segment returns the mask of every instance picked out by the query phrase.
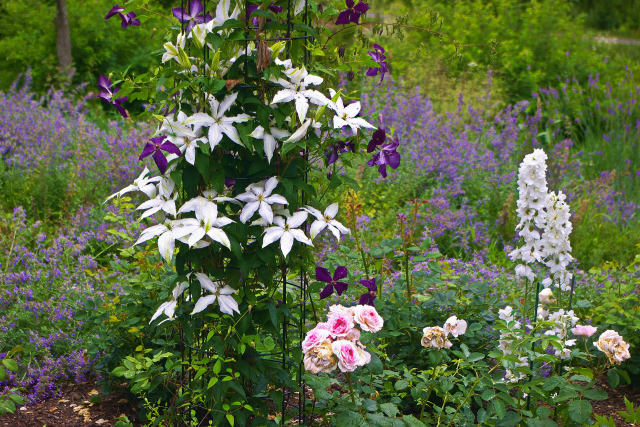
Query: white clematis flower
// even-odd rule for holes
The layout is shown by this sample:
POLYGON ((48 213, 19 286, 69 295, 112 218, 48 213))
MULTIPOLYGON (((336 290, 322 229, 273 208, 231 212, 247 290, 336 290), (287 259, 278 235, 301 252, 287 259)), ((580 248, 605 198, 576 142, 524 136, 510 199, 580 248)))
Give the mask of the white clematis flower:
POLYGON ((165 52, 162 58, 162 62, 164 63, 174 58, 180 64, 180 58, 179 58, 181 49, 184 53, 185 41, 186 43, 186 37, 184 33, 180 33, 177 37, 177 41, 175 45, 170 42, 164 43, 165 52))
POLYGON ((321 123, 316 121, 309 118, 305 120, 302 124, 289 138, 284 141, 284 144, 289 143, 294 143, 299 141, 303 139, 307 134, 310 127, 317 128, 321 128, 321 123))
POLYGON ((155 183, 159 181, 161 177, 152 177, 148 178, 147 176, 149 173, 149 169, 145 167, 141 174, 134 180, 132 185, 130 185, 111 195, 105 200, 105 202, 115 197, 120 197, 125 194, 134 191, 139 191, 144 193, 150 198, 156 197, 156 187, 155 183))
POLYGON ((310 235, 313 240, 314 238, 327 227, 339 242, 341 234, 347 234, 351 231, 335 219, 338 212, 339 206, 336 202, 327 207, 323 213, 316 209, 310 206, 307 206, 303 209, 315 217, 316 219, 312 224, 310 228, 310 235))
POLYGON ((240 8, 237 2, 233 10, 230 14, 229 12, 231 0, 220 0, 216 7, 216 13, 212 20, 205 24, 209 32, 213 31, 214 28, 224 25, 225 22, 231 19, 236 19, 240 14, 240 8))
POLYGON ((292 248, 294 240, 295 240, 313 247, 311 240, 306 236, 302 230, 298 229, 307 219, 307 212, 299 211, 286 218, 280 217, 275 217, 273 221, 275 225, 266 229, 263 239, 263 248, 279 239, 282 253, 286 257, 292 248))
POLYGON ((177 304, 177 299, 184 291, 189 285, 185 282, 179 284, 173 289, 172 294, 172 299, 161 304, 152 317, 149 323, 150 324, 159 316, 164 313, 168 318, 159 323, 160 324, 165 323, 163 322, 174 320, 174 315, 177 304))
POLYGON ((213 282, 205 273, 195 273, 196 276, 202 288, 211 293, 211 295, 206 295, 199 298, 195 305, 191 314, 193 315, 202 311, 217 300, 220 307, 221 312, 231 315, 235 312, 240 313, 237 302, 232 295, 238 291, 227 285, 223 286, 218 282, 213 282))
POLYGON ((231 117, 224 116, 236 99, 238 94, 236 91, 235 93, 228 95, 220 103, 212 94, 209 98, 209 102, 211 107, 211 116, 205 113, 196 113, 187 119, 186 123, 198 126, 205 126, 209 127, 208 134, 209 143, 212 150, 217 146, 222 139, 223 134, 227 135, 234 143, 242 145, 238 132, 234 124, 248 121, 250 117, 246 114, 241 114, 231 117))
POLYGON ((157 191, 158 193, 156 197, 145 202, 138 206, 136 210, 146 210, 139 219, 143 219, 152 215, 160 211, 162 211, 174 217, 176 216, 176 210, 175 201, 178 193, 174 194, 175 184, 170 178, 162 177, 157 185, 157 191))
POLYGON ((190 247, 196 246, 206 235, 213 240, 230 249, 230 242, 227 235, 221 228, 229 224, 235 222, 227 217, 217 217, 218 210, 215 203, 208 202, 205 204, 197 205, 195 209, 195 214, 196 218, 189 218, 182 220, 183 227, 187 229, 184 236, 189 235, 187 243, 190 247))
MULTIPOLYGON (((376 129, 376 127, 372 125, 365 120, 359 117, 356 117, 359 113, 361 109, 361 105, 359 101, 352 103, 345 107, 342 98, 339 96, 336 102, 332 102, 327 106, 331 109, 334 110, 336 114, 333 119, 333 124, 335 129, 341 129, 346 126, 350 127, 354 134, 362 127, 372 129, 376 129)), ((336 96, 336 91, 330 88, 330 93, 332 98, 336 96)))
POLYGON ((184 221, 180 220, 177 220, 175 221, 165 221, 165 223, 149 227, 143 230, 138 240, 134 244, 134 246, 147 241, 158 236, 158 240, 157 244, 160 255, 170 264, 175 247, 175 240, 185 236, 189 230, 182 226, 184 221))
POLYGON ((307 86, 321 84, 324 80, 320 77, 309 74, 304 67, 300 68, 292 68, 285 71, 290 81, 280 78, 275 82, 281 85, 283 89, 276 93, 271 103, 272 104, 295 101, 296 110, 300 123, 304 123, 309 107, 309 102, 314 104, 323 106, 329 104, 330 100, 317 90, 307 89, 307 86))
POLYGON ((278 183, 277 177, 271 177, 266 182, 264 181, 248 185, 246 188, 246 192, 236 196, 236 199, 246 203, 240 215, 240 222, 245 223, 258 211, 261 218, 269 224, 273 223, 273 211, 271 205, 276 204, 286 205, 288 202, 283 196, 276 194, 272 194, 278 183))
POLYGON ((280 129, 274 127, 270 127, 268 133, 262 126, 258 126, 249 136, 250 136, 256 139, 263 139, 264 143, 264 152, 267 157, 269 164, 271 160, 276 147, 277 147, 277 139, 282 139, 291 135, 288 131, 280 129))
POLYGON ((230 202, 236 204, 240 204, 240 202, 233 198, 224 196, 218 196, 217 192, 213 189, 209 189, 204 191, 202 195, 191 199, 183 204, 178 211, 178 213, 192 212, 196 210, 200 206, 205 206, 209 203, 230 202))

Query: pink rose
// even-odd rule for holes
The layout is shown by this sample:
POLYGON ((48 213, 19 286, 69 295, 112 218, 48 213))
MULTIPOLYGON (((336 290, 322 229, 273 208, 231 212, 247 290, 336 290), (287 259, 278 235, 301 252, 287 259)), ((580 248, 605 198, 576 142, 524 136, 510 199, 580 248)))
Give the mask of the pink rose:
POLYGON ((571 331, 573 334, 577 336, 590 337, 597 331, 597 328, 590 325, 576 325, 576 327, 572 328, 571 331))
POLYGON ((326 322, 319 322, 314 329, 323 329, 329 331, 330 329, 330 327, 328 323, 326 322))
POLYGON ((327 329, 320 329, 316 327, 308 332, 302 344, 302 350, 305 354, 311 349, 318 346, 328 338, 330 333, 327 329))
POLYGON ((328 321, 329 331, 332 338, 341 337, 345 337, 354 326, 354 320, 352 316, 347 312, 339 311, 329 312, 328 321))
POLYGON ((354 308, 354 319, 363 330, 375 333, 381 330, 383 326, 384 321, 380 315, 376 311, 375 307, 367 305, 359 305, 354 308))
POLYGON ((351 341, 340 339, 342 340, 337 340, 332 343, 332 347, 333 353, 338 357, 338 368, 343 372, 353 372, 360 364, 360 353, 356 345, 351 341))
POLYGON ((354 327, 354 328, 350 330, 346 336, 345 335, 344 339, 352 341, 358 341, 360 338, 360 334, 361 336, 360 330, 354 327))

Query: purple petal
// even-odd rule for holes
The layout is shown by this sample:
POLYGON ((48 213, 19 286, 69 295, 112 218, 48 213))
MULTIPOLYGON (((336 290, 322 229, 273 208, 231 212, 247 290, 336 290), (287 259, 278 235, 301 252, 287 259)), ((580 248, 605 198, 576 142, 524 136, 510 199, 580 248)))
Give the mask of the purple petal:
POLYGON ((376 297, 370 293, 366 293, 360 296, 359 303, 361 305, 368 305, 373 306, 374 301, 376 297))
POLYGON ((164 174, 167 168, 168 163, 167 160, 163 154, 159 151, 155 151, 152 157, 161 173, 162 174, 164 174))
POLYGON ((392 152, 388 157, 388 164, 391 168, 395 169, 399 166, 401 157, 399 153, 395 152, 392 152))
POLYGON ((110 92, 111 90, 112 82, 105 76, 100 74, 98 82, 98 87, 103 89, 106 91, 110 92))
POLYGON ((326 268, 320 267, 316 267, 316 280, 322 281, 323 282, 330 283, 332 280, 331 276, 329 272, 326 268))
POLYGON ((374 44, 374 49, 378 51, 382 54, 384 54, 385 51, 384 48, 379 45, 375 43, 374 44))
POLYGON ((130 12, 126 15, 129 19, 129 26, 140 26, 140 21, 137 17, 137 16, 135 12, 130 12))
POLYGON ((359 281, 360 285, 361 284, 371 291, 377 291, 377 287, 375 283, 375 278, 371 278, 373 279, 366 280, 364 279, 359 281))
POLYGON ((351 10, 348 10, 340 12, 340 13, 335 23, 337 25, 345 25, 350 23, 351 10))
POLYGON ((182 23, 189 21, 192 18, 181 8, 173 8, 172 10, 173 16, 177 19, 182 23))
POLYGON ((335 284, 334 282, 334 287, 339 296, 340 295, 348 288, 348 284, 344 282, 336 282, 335 284))
MULTIPOLYGON (((122 103, 114 103, 114 105, 123 118, 125 118, 129 117, 129 115, 125 108, 120 104, 122 103)), ((126 97, 122 98, 118 98, 121 100, 126 100, 126 97)))
POLYGON ((378 68, 370 67, 366 73, 366 76, 376 76, 380 70, 380 68, 378 68))
POLYGON ((200 0, 191 0, 190 11, 190 15, 195 18, 198 15, 204 10, 202 4, 200 0))
POLYGON ((387 177, 386 165, 384 164, 383 164, 379 166, 378 170, 381 176, 385 178, 387 177))
POLYGON ((121 20, 121 24, 122 28, 127 29, 130 24, 130 20, 129 16, 124 14, 120 14, 121 20))
POLYGON ((179 156, 182 154, 178 147, 173 144, 172 142, 168 141, 166 141, 160 145, 160 149, 161 149, 167 152, 175 154, 179 156))
POLYGON ((362 1, 360 1, 354 8, 355 11, 360 15, 366 13, 369 9, 369 5, 366 3, 362 1))
POLYGON ((345 0, 345 3, 348 9, 352 9, 353 8, 355 4, 354 0, 345 0))
POLYGON ((320 293, 320 298, 322 299, 326 298, 332 294, 333 292, 333 286, 330 284, 326 286, 325 287, 320 293))
POLYGON ((111 8, 107 14, 104 19, 106 20, 110 18, 119 13, 124 12, 124 9, 122 8, 117 4, 111 8))
POLYGON ((336 281, 344 278, 348 276, 348 271, 346 267, 344 266, 338 266, 335 271, 333 277, 333 281, 336 281))
POLYGON ((367 165, 371 167, 379 163, 380 155, 380 153, 376 153, 367 163, 367 165))
POLYGON ((155 149, 155 145, 150 143, 146 143, 144 147, 142 152, 139 157, 139 160, 141 160, 148 156, 156 151, 155 149))
POLYGON ((211 14, 207 12, 204 18, 204 22, 207 23, 213 20, 213 19, 211 14))
POLYGON ((271 3, 268 7, 270 10, 276 14, 281 13, 283 10, 282 6, 276 5, 273 3, 271 3))

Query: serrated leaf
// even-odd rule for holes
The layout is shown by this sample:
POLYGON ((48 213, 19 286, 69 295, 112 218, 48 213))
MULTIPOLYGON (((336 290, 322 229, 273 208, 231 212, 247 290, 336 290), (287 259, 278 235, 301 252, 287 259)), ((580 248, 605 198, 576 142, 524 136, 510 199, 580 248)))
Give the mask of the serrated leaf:
POLYGON ((574 421, 579 424, 583 424, 587 422, 590 418, 593 411, 592 405, 588 401, 584 400, 575 400, 570 402, 567 408, 569 417, 574 421))
POLYGON ((399 412, 399 411, 397 407, 398 406, 393 403, 389 402, 388 403, 384 403, 380 405, 380 407, 383 413, 389 417, 395 418, 395 417, 399 412))

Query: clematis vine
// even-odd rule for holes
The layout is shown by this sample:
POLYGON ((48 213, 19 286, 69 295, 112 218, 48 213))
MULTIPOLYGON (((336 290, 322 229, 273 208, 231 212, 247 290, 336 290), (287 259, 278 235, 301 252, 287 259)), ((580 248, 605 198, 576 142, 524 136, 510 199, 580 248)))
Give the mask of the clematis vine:
POLYGON ((127 97, 114 98, 114 96, 119 90, 119 88, 112 89, 112 82, 105 75, 99 75, 98 86, 100 90, 98 96, 116 107, 116 108, 124 119, 125 118, 130 117, 128 113, 123 106, 122 107, 123 102, 127 101, 127 97))
POLYGON ((285 138, 290 136, 289 132, 285 130, 279 129, 275 127, 270 127, 268 131, 261 126, 257 126, 255 130, 248 136, 250 136, 256 139, 262 139, 264 142, 264 152, 270 164, 274 152, 277 146, 277 140, 285 138))
MULTIPOLYGON (((189 218, 182 220, 182 226, 186 229, 182 236, 188 236, 187 244, 191 247, 195 246, 206 237, 207 237, 229 249, 231 246, 228 236, 221 228, 234 222, 234 221, 226 217, 218 217, 218 213, 217 204, 208 201, 207 203, 199 204, 195 207, 195 218, 189 218)), ((201 245, 197 247, 202 247, 205 245, 201 245)))
POLYGON ((166 314, 167 318, 158 324, 161 324, 167 321, 175 320, 174 315, 177 304, 177 300, 188 286, 189 285, 185 282, 179 284, 173 289, 172 294, 172 298, 168 301, 165 302, 160 305, 152 317, 149 323, 150 324, 157 318, 162 314, 166 314))
POLYGON ((359 20, 361 15, 365 14, 369 9, 369 5, 363 1, 359 1, 358 4, 355 4, 354 0, 346 0, 347 9, 341 12, 340 13, 335 23, 337 25, 346 25, 350 23, 359 24, 359 20))
POLYGON ((389 72, 384 48, 377 44, 374 44, 374 50, 368 52, 372 59, 377 63, 378 63, 378 67, 370 67, 366 73, 366 75, 371 77, 375 76, 380 72, 380 82, 382 82, 385 74, 389 72))
POLYGON ((168 264, 170 263, 172 258, 175 247, 175 240, 189 234, 189 229, 179 225, 182 225, 182 221, 178 220, 176 221, 167 221, 163 224, 159 224, 147 228, 143 230, 138 240, 134 244, 134 246, 145 242, 153 238, 158 237, 158 251, 168 264))
POLYGON ((189 8, 173 8, 172 11, 174 17, 182 24, 187 24, 184 32, 188 34, 195 25, 205 23, 210 21, 213 19, 210 14, 201 14, 204 10, 201 0, 191 0, 190 2, 189 8))
POLYGON ((347 234, 351 231, 335 219, 338 212, 339 206, 336 202, 327 207, 323 213, 316 209, 310 206, 302 208, 317 219, 312 224, 310 228, 310 237, 313 239, 326 228, 335 236, 338 241, 340 240, 340 234, 347 234))
POLYGON ((386 167, 389 166, 393 169, 396 169, 400 163, 400 154, 396 151, 399 145, 397 139, 392 142, 381 146, 379 151, 367 162, 368 166, 374 167, 372 166, 378 165, 378 170, 381 176, 385 178, 387 177, 387 172, 386 167))
POLYGON ((121 19, 121 26, 126 29, 130 26, 140 26, 141 24, 135 12, 131 12, 124 14, 124 9, 117 4, 111 8, 107 14, 104 19, 107 20, 116 15, 119 15, 121 19))
POLYGON ((238 291, 227 285, 223 285, 219 282, 213 282, 205 273, 196 273, 195 275, 203 289, 211 294, 203 296, 198 299, 191 314, 196 314, 202 311, 217 300, 221 312, 231 315, 235 312, 240 313, 237 302, 232 295, 238 291))
POLYGON ((105 201, 105 202, 115 197, 120 197, 130 192, 137 191, 144 193, 147 197, 151 198, 155 197, 156 193, 156 187, 155 183, 159 181, 161 177, 148 177, 149 169, 145 167, 141 173, 133 182, 133 184, 129 185, 117 192, 110 195, 105 201))
POLYGON ((348 283, 339 280, 348 277, 348 269, 344 266, 338 266, 334 272, 333 278, 327 269, 323 267, 316 267, 316 280, 327 283, 327 284, 320 293, 320 298, 323 299, 328 297, 333 294, 334 290, 340 296, 348 287, 348 283))
POLYGON ((209 98, 211 110, 211 115, 204 113, 195 113, 184 123, 199 126, 206 126, 209 128, 208 133, 208 138, 210 146, 212 150, 217 146, 222 139, 224 134, 235 143, 242 146, 243 145, 241 141, 237 130, 234 124, 249 121, 250 116, 246 114, 240 114, 230 117, 224 115, 231 108, 238 95, 238 91, 228 95, 220 103, 212 94, 209 98))
POLYGON ((367 280, 363 279, 358 282, 368 289, 368 292, 366 292, 360 296, 359 303, 361 305, 367 305, 374 306, 374 301, 376 297, 377 291, 377 286, 375 282, 375 278, 367 280))
POLYGON ((309 108, 309 102, 322 106, 327 105, 331 102, 327 97, 318 91, 311 89, 307 89, 308 86, 315 85, 319 85, 323 82, 323 78, 308 73, 304 66, 300 68, 292 68, 285 71, 289 81, 279 77, 276 82, 284 88, 275 94, 271 104, 295 101, 295 107, 300 123, 305 123, 306 116, 309 108))
MULTIPOLYGON (((337 129, 341 129, 347 126, 351 128, 352 131, 355 135, 361 127, 372 129, 377 129, 365 120, 359 117, 356 117, 359 113, 361 109, 361 105, 359 101, 353 102, 345 107, 342 98, 338 96, 336 102, 331 102, 327 105, 337 114, 333 118, 333 126, 337 129)), ((331 89, 330 90, 331 97, 334 98, 336 94, 335 90, 331 89)))
POLYGON ((278 216, 273 219, 274 226, 266 228, 263 240, 263 248, 280 239, 280 248, 285 258, 290 251, 295 240, 310 246, 314 245, 299 227, 303 224, 307 217, 307 213, 303 211, 299 211, 285 218, 278 216))
POLYGON ((240 215, 240 221, 245 224, 254 214, 257 211, 266 224, 270 224, 274 222, 273 211, 271 205, 276 204, 287 205, 288 201, 282 196, 278 194, 272 194, 278 183, 278 179, 274 176, 265 181, 253 184, 247 185, 246 192, 236 196, 236 200, 246 203, 240 215))
POLYGON ((146 143, 138 159, 141 160, 151 155, 161 173, 164 174, 168 165, 168 161, 162 152, 163 151, 174 154, 178 156, 182 154, 178 147, 169 141, 166 140, 166 136, 162 136, 156 137, 150 139, 151 142, 146 143))

